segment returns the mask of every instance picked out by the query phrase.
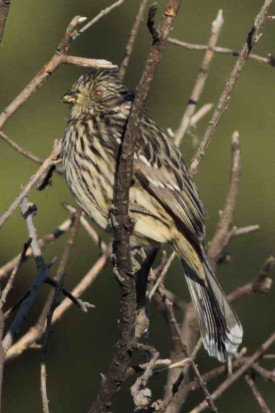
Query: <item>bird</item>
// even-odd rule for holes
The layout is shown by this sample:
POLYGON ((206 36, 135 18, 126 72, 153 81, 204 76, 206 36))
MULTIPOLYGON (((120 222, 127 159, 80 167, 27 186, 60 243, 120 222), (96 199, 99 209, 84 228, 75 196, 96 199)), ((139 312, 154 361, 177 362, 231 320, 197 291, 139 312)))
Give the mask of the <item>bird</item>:
MULTIPOLYGON (((138 134, 136 138, 133 165, 133 177, 129 193, 129 215, 133 223, 133 232, 131 236, 131 248, 158 248, 166 244, 171 246, 181 260, 183 270, 194 306, 204 347, 209 354, 223 363, 233 357, 242 341, 243 331, 242 326, 236 314, 228 302, 222 289, 207 260, 205 237, 205 212, 195 185, 189 175, 181 153, 166 132, 158 126, 144 108, 141 117, 138 134)), ((122 81, 117 70, 111 69, 98 69, 90 73, 82 75, 63 97, 62 102, 72 105, 63 140, 61 153, 67 183, 79 206, 93 221, 106 231, 113 231, 110 216, 113 205, 115 175, 122 142, 135 94, 128 89, 122 81)))

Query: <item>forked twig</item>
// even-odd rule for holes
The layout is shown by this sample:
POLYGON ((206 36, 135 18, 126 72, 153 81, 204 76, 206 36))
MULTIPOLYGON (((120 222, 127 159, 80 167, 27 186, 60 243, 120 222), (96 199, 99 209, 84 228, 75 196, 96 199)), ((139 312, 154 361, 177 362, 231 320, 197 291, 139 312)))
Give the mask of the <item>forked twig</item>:
POLYGON ((265 0, 264 4, 255 19, 254 25, 250 31, 248 36, 237 60, 220 97, 216 108, 211 119, 197 151, 196 152, 192 160, 189 170, 190 175, 192 176, 196 174, 200 162, 204 156, 222 114, 226 108, 231 95, 232 91, 238 80, 241 72, 253 48, 259 39, 265 22, 267 18, 269 9, 272 3, 272 0, 265 0))

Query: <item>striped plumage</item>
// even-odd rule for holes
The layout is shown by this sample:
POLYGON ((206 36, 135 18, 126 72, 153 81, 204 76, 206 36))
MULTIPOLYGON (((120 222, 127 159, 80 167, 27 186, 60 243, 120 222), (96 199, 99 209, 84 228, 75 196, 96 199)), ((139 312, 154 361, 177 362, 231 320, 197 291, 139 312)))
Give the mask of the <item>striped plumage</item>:
MULTIPOLYGON (((133 181, 130 191, 130 214, 135 224, 131 242, 133 246, 159 246, 169 242, 181 259, 191 295, 197 314, 204 345, 209 354, 224 362, 235 353, 242 339, 242 327, 237 317, 229 305, 221 288, 208 264, 205 251, 204 213, 203 208, 195 187, 189 177, 181 155, 166 133, 157 126, 144 110, 141 121, 140 129, 135 148, 133 181)), ((63 159, 67 182, 82 209, 102 228, 110 230, 109 212, 112 206, 114 179, 118 153, 134 95, 121 82, 116 71, 99 70, 92 74, 81 76, 69 93, 64 96, 63 101, 73 104, 63 142, 63 159)))

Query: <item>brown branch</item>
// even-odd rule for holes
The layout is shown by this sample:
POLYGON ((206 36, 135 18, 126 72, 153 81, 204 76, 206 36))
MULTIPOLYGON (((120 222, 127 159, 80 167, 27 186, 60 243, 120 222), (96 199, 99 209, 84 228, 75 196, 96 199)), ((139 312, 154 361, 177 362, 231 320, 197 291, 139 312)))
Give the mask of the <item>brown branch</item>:
MULTIPOLYGON (((77 232, 79 227, 81 212, 79 209, 74 217, 72 226, 70 232, 69 237, 67 242, 63 253, 56 273, 55 280, 58 283, 63 279, 65 271, 66 266, 69 259, 72 248, 74 244, 77 232)), ((51 290, 49 294, 38 321, 39 326, 43 326, 42 329, 42 333, 43 335, 47 319, 50 315, 50 320, 52 320, 52 316, 51 312, 55 307, 55 303, 56 295, 60 289, 58 288, 51 290)))
POLYGON ((8 137, 8 136, 1 131, 0 132, 0 137, 9 145, 19 153, 26 157, 28 159, 29 159, 38 164, 42 164, 43 162, 43 160, 38 157, 37 156, 32 154, 30 151, 26 150, 19 145, 8 137))
POLYGON ((234 132, 232 138, 231 147, 232 151, 231 168, 231 174, 230 183, 226 199, 225 205, 223 210, 220 214, 220 219, 217 226, 217 230, 212 240, 208 249, 208 255, 210 266, 215 270, 217 263, 218 259, 224 248, 227 244, 230 237, 229 228, 232 223, 233 219, 233 215, 239 190, 241 167, 241 158, 240 151, 239 136, 238 132, 234 132))
MULTIPOLYGON (((41 321, 40 317, 36 324, 29 329, 9 350, 7 354, 7 360, 15 358, 22 354, 25 350, 31 347, 36 341, 40 339, 45 329, 45 323, 41 325, 41 321)), ((76 297, 79 297, 83 294, 105 267, 108 261, 112 251, 111 244, 107 250, 94 264, 88 272, 72 291, 71 294, 76 297)), ((70 298, 65 298, 61 303, 56 309, 53 315, 52 324, 58 321, 64 314, 73 304, 70 298)))
POLYGON ((185 134, 188 130, 190 126, 192 116, 193 116, 197 105, 206 82, 211 64, 212 60, 214 56, 214 52, 213 48, 216 46, 223 24, 224 20, 223 19, 222 10, 219 10, 218 14, 216 18, 212 23, 211 32, 208 43, 206 52, 203 58, 195 84, 192 91, 186 108, 179 126, 175 133, 174 140, 177 146, 179 145, 185 134))
MULTIPOLYGON (((189 50, 194 50, 203 51, 208 49, 208 45, 204 45, 194 44, 178 40, 173 38, 169 38, 168 41, 171 44, 185 48, 189 50)), ((252 54, 249 54, 248 58, 255 60, 261 63, 265 63, 270 65, 274 68, 274 58, 272 55, 268 55, 268 57, 265 57, 254 54, 250 53, 252 54)), ((213 52, 218 53, 229 55, 236 57, 240 56, 240 51, 222 47, 213 47, 213 52)))
POLYGON ((145 351, 150 354, 150 361, 146 365, 142 374, 135 382, 131 387, 131 394, 134 400, 135 410, 142 412, 151 411, 151 409, 147 410, 150 404, 151 398, 151 390, 147 386, 149 379, 152 375, 157 361, 159 357, 159 353, 154 347, 138 343, 137 342, 136 347, 139 350, 145 351))
MULTIPOLYGON (((80 222, 83 227, 96 245, 104 252, 108 249, 108 245, 102 240, 96 231, 91 225, 88 221, 83 214, 82 214, 80 218, 80 222)), ((63 203, 64 208, 72 214, 76 214, 77 209, 67 203, 63 203)))
POLYGON ((238 80, 241 72, 253 48, 259 39, 265 22, 268 15, 268 11, 272 3, 272 0, 265 0, 264 4, 255 19, 254 25, 251 29, 239 56, 231 73, 227 81, 223 91, 220 97, 216 108, 211 119, 197 151, 196 152, 192 160, 189 170, 190 175, 192 176, 196 174, 198 169, 198 165, 204 156, 222 114, 227 106, 232 93, 232 91, 238 80))
POLYGON ((19 309, 2 342, 3 347, 6 352, 10 348, 13 343, 14 339, 19 332, 28 313, 36 297, 38 291, 41 286, 45 281, 48 275, 48 267, 45 262, 42 256, 41 251, 38 245, 38 241, 37 232, 35 227, 33 223, 33 215, 37 210, 35 205, 28 202, 27 198, 24 198, 21 203, 20 208, 27 225, 29 236, 31 239, 31 246, 33 253, 34 258, 37 269, 37 274, 34 280, 29 289, 29 293, 28 294, 21 304, 19 309))
MULTIPOLYGON (((203 380, 207 382, 216 379, 222 375, 228 373, 228 365, 219 365, 219 366, 208 371, 202 375, 203 380)), ((269 371, 260 366, 258 362, 256 362, 251 365, 251 369, 260 376, 266 381, 275 382, 275 375, 273 371, 269 371)), ((232 361, 232 368, 233 370, 243 365, 248 359, 248 357, 239 357, 232 361)), ((193 391, 199 388, 199 383, 195 380, 194 380, 188 384, 188 391, 193 391)), ((263 354, 262 358, 264 359, 267 357, 263 354)))
POLYGON ((56 163, 56 159, 60 151, 60 142, 57 141, 51 154, 43 163, 34 175, 30 179, 17 198, 13 202, 9 207, 0 217, 0 229, 3 225, 16 209, 27 195, 32 188, 35 184, 48 169, 56 163))
MULTIPOLYGON (((90 21, 83 26, 79 31, 74 34, 74 37, 76 37, 81 34, 87 30, 103 17, 108 14, 114 9, 120 6, 126 0, 119 0, 115 2, 110 6, 109 6, 101 11, 101 12, 90 21)), ((85 19, 86 21, 86 18, 85 19)))
MULTIPOLYGON (((262 355, 275 341, 275 331, 268 338, 257 350, 238 370, 233 373, 219 386, 216 389, 211 395, 212 399, 215 400, 219 397, 238 379, 252 366, 252 364, 256 362, 262 355)), ((205 410, 208 406, 206 401, 201 402, 196 408, 192 409, 191 413, 199 413, 205 410)))
POLYGON ((85 67, 97 69, 102 68, 109 68, 107 69, 117 68, 117 65, 114 65, 110 62, 104 59, 94 59, 83 57, 67 55, 64 55, 61 63, 64 64, 69 64, 81 67, 85 67))
POLYGON ((11 0, 0 0, 0 45, 1 47, 2 40, 4 33, 7 20, 10 8, 11 0))
POLYGON ((144 15, 148 0, 141 0, 138 12, 137 12, 133 27, 132 27, 129 38, 127 43, 122 61, 120 65, 119 72, 121 79, 123 79, 125 75, 134 46, 135 41, 137 37, 140 26, 143 20, 144 15))
POLYGON ((22 252, 20 255, 13 269, 9 279, 1 295, 0 304, 0 308, 1 312, 3 308, 7 299, 7 297, 9 293, 12 288, 15 277, 22 263, 26 256, 26 253, 30 246, 32 240, 30 239, 24 244, 22 252))
MULTIPOLYGON (((54 55, 50 60, 37 74, 21 92, 4 110, 0 115, 0 129, 2 129, 7 120, 16 112, 21 105, 25 103, 28 98, 39 88, 40 88, 47 79, 61 64, 66 63, 72 63, 73 59, 76 62, 83 58, 69 57, 70 58, 65 57, 69 46, 76 32, 76 27, 83 21, 83 17, 77 16, 73 18, 68 27, 65 34, 59 44, 54 55)), ((100 61, 94 59, 95 67, 101 67, 100 61)), ((115 67, 112 65, 107 64, 107 67, 115 67)), ((104 66, 106 68, 106 63, 110 63, 105 61, 104 66)), ((90 62, 93 61, 89 58, 90 62)))
POLYGON ((256 293, 269 293, 272 283, 272 279, 270 278, 270 274, 275 264, 275 258, 271 256, 264 263, 262 268, 256 278, 256 279, 242 286, 238 287, 232 292, 227 296, 228 302, 232 302, 244 297, 252 295, 256 293))
MULTIPOLYGON (((71 218, 66 220, 50 233, 46 235, 38 240, 38 245, 41 250, 51 243, 57 239, 62 235, 71 227, 72 223, 72 219, 71 218)), ((9 275, 10 272, 14 270, 21 258, 21 254, 20 254, 15 257, 9 261, 0 268, 0 280, 4 278, 9 275)), ((28 248, 24 255, 23 260, 24 261, 28 260, 29 258, 33 256, 32 249, 28 248)))
POLYGON ((268 406, 267 405, 253 379, 249 374, 245 374, 245 379, 251 390, 263 413, 272 413, 268 406))
POLYGON ((47 379, 46 364, 43 360, 41 363, 40 372, 40 380, 41 386, 40 384, 41 395, 42 399, 43 413, 50 413, 49 406, 49 402, 47 394, 46 377, 47 379))
MULTIPOLYGON (((210 411, 216 412, 218 411, 210 394, 207 388, 206 384, 201 375, 197 366, 192 357, 189 356, 187 347, 182 336, 182 333, 177 322, 173 308, 171 302, 170 304, 166 298, 166 305, 169 316, 169 321, 172 325, 176 333, 178 340, 179 343, 183 352, 186 356, 190 358, 190 365, 192 368, 205 397, 205 401, 207 405, 212 410, 210 411)), ((195 352, 194 355, 196 354, 195 352)))
POLYGON ((116 346, 115 353, 111 366, 102 385, 97 397, 90 410, 90 413, 101 413, 105 412, 110 408, 113 397, 125 379, 132 352, 129 346, 130 342, 134 339, 135 329, 135 315, 136 305, 135 282, 132 271, 130 248, 129 242, 132 226, 128 216, 129 196, 129 192, 132 176, 135 139, 138 133, 140 120, 142 109, 161 58, 166 41, 179 8, 181 0, 168 0, 166 8, 158 30, 160 35, 158 39, 154 38, 153 42, 145 67, 142 77, 137 87, 135 99, 132 105, 131 112, 127 124, 118 165, 118 170, 115 183, 113 221, 114 225, 114 248, 117 277, 120 283, 122 295, 119 325, 120 327, 120 335, 119 340, 116 346))

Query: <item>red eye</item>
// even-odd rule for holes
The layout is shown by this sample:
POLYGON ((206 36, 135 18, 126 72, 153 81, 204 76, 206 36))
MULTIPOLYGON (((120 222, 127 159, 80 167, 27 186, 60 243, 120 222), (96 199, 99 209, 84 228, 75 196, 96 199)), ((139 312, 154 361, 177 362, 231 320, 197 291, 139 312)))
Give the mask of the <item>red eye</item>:
POLYGON ((100 98, 104 95, 104 91, 102 89, 98 89, 94 91, 94 95, 96 98, 100 98))

